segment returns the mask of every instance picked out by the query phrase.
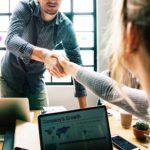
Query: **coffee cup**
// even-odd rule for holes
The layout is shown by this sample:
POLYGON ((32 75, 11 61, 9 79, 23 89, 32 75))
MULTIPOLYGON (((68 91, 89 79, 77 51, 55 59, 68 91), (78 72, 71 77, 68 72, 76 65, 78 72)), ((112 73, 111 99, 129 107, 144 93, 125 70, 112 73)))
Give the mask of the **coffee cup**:
POLYGON ((123 128, 127 129, 131 127, 132 119, 132 114, 124 112, 121 112, 120 114, 121 124, 123 128))

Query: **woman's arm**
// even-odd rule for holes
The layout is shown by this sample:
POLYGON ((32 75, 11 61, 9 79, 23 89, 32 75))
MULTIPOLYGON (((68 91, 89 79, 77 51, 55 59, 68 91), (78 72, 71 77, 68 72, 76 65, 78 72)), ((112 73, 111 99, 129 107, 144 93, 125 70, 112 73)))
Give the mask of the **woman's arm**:
POLYGON ((110 78, 100 73, 89 71, 85 69, 81 68, 79 68, 75 78, 81 83, 83 84, 90 89, 93 93, 102 98, 113 104, 114 104, 131 113, 143 119, 147 120, 149 118, 143 117, 149 114, 147 114, 148 104, 146 95, 144 91, 132 88, 122 85, 119 87, 118 87, 116 82, 110 78), (129 101, 128 99, 129 97, 129 101), (132 105, 133 103, 133 107, 132 105))
POLYGON ((144 91, 131 88, 128 87, 123 85, 121 86, 116 86, 118 85, 117 82, 116 82, 110 78, 100 73, 95 72, 87 70, 82 67, 68 61, 64 59, 60 56, 58 59, 63 68, 65 72, 66 73, 71 75, 78 81, 91 90, 93 93, 102 98, 113 104, 114 104, 131 113, 140 118, 148 121, 149 119, 147 109, 148 111, 148 104, 146 95, 144 91))

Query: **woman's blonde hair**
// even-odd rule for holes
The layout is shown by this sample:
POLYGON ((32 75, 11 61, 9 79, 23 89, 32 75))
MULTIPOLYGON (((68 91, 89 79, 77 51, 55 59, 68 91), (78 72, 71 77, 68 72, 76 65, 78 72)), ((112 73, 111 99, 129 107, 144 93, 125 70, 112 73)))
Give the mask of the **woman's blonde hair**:
POLYGON ((111 77, 119 82, 123 83, 129 86, 131 86, 131 80, 132 82, 131 76, 128 71, 123 65, 124 52, 126 48, 126 41, 125 36, 126 26, 128 22, 131 22, 136 26, 148 52, 149 55, 150 53, 150 4, 150 0, 113 0, 112 13, 111 19, 112 23, 111 26, 109 42, 107 48, 107 52, 108 50, 110 60, 109 61, 111 73, 111 77))
MULTIPOLYGON (((118 81, 119 83, 123 83, 126 82, 125 84, 129 86, 130 86, 131 82, 130 83, 130 78, 128 70, 124 67, 123 61, 126 47, 126 39, 125 35, 126 31, 127 23, 130 22, 135 26, 142 41, 149 55, 150 55, 150 4, 150 0, 113 0, 112 14, 111 19, 110 31, 108 39, 108 43, 106 49, 110 59, 110 65, 111 77, 118 81)), ((116 84, 115 87, 125 100, 136 110, 132 101, 132 100, 129 99, 127 95, 123 93, 121 86, 121 84, 116 84)))
POLYGON ((109 40, 107 46, 107 52, 109 55, 109 65, 110 75, 112 78, 120 83, 123 83, 130 86, 130 81, 128 80, 128 76, 125 76, 129 73, 128 72, 123 66, 121 62, 121 60, 124 50, 125 46, 124 35, 125 31, 124 20, 124 14, 122 8, 124 8, 125 2, 122 0, 114 0, 112 5, 111 20, 110 31, 109 36, 110 34, 109 40))

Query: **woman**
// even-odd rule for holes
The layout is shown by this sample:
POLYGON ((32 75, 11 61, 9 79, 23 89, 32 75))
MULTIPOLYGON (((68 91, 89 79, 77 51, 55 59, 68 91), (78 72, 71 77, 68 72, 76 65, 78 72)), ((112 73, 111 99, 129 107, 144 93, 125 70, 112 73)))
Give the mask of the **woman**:
POLYGON ((125 0, 117 1, 119 0, 114 0, 114 10, 119 12, 113 12, 114 16, 113 15, 114 25, 114 31, 113 36, 118 37, 118 41, 114 38, 112 37, 109 44, 111 50, 116 50, 113 52, 115 55, 115 60, 116 66, 123 67, 133 74, 139 81, 141 86, 144 91, 139 90, 131 88, 124 86, 116 86, 116 82, 105 76, 101 74, 94 72, 90 72, 79 66, 66 60, 62 57, 58 55, 58 59, 64 70, 66 74, 70 74, 76 79, 83 84, 89 88, 97 95, 103 98, 108 100, 110 102, 119 106, 125 110, 147 121, 150 121, 150 74, 150 41, 150 0, 125 0))

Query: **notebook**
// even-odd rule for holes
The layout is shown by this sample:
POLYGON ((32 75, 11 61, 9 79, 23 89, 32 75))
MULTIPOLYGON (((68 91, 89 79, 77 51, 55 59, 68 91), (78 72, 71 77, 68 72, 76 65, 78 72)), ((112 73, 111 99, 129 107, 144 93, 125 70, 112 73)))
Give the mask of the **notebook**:
POLYGON ((14 123, 16 119, 18 119, 26 121, 30 121, 30 114, 29 103, 27 98, 0 98, 0 126, 7 125, 11 123, 14 123))
POLYGON ((106 150, 113 150, 112 145, 110 131, 108 120, 107 112, 105 106, 100 106, 96 107, 92 107, 90 108, 73 110, 61 112, 46 114, 42 114, 38 116, 38 119, 39 133, 41 150, 101 150, 99 149, 106 150))

